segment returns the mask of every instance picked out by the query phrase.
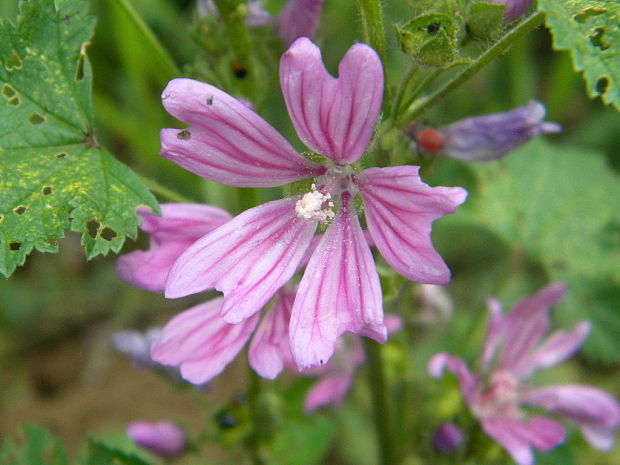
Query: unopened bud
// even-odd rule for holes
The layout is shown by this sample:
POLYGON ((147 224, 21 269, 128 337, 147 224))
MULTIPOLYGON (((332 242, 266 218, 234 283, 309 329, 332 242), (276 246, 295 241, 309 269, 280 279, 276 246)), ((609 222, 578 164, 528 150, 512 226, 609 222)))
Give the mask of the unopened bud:
POLYGON ((439 426, 435 431, 432 439, 434 448, 439 452, 447 453, 455 451, 464 441, 464 436, 461 430, 457 426, 450 422, 446 422, 439 426))
POLYGON ((439 129, 444 138, 443 152, 449 157, 465 161, 491 161, 501 158, 536 136, 547 133, 556 133, 561 131, 561 126, 557 124, 543 121, 545 114, 545 107, 540 103, 532 100, 530 103, 506 112, 490 114, 462 119, 439 129))
POLYGON ((151 423, 143 421, 137 421, 130 424, 127 428, 127 435, 139 446, 155 454, 168 459, 174 458, 178 456, 184 451, 186 444, 186 438, 182 429, 173 423, 166 421, 151 423))

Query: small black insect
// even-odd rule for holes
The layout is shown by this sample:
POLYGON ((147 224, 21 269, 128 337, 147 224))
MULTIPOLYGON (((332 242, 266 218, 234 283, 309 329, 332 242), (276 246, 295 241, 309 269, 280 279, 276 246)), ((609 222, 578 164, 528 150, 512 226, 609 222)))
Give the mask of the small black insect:
POLYGON ((437 33, 441 27, 440 23, 434 22, 432 23, 431 23, 426 26, 426 30, 428 33, 433 35, 437 33))

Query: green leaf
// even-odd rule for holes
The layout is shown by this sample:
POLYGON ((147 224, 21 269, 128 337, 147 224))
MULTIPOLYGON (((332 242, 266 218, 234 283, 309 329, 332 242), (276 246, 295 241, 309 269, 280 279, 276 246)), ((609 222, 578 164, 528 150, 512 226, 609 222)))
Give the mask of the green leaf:
POLYGON ((575 70, 582 71, 585 79, 588 95, 592 98, 600 96, 605 103, 612 105, 620 111, 620 3, 616 1, 602 0, 538 0, 539 8, 546 13, 546 23, 553 34, 554 49, 570 51, 575 70))
POLYGON ((320 462, 335 435, 335 427, 330 421, 319 416, 304 416, 293 419, 288 418, 278 434, 274 439, 272 446, 273 455, 270 462, 274 465, 312 465, 320 462))
POLYGON ((569 147, 555 147, 541 140, 535 140, 498 163, 478 167, 479 191, 477 196, 472 195, 464 210, 507 242, 517 255, 524 254, 527 258, 541 263, 551 280, 565 280, 569 285, 568 297, 554 314, 566 325, 586 318, 593 322, 593 329, 585 347, 587 354, 598 360, 605 361, 620 360, 620 342, 617 337, 620 332, 620 315, 617 311, 617 298, 620 294, 620 212, 617 207, 617 201, 620 197, 620 179, 607 168, 604 157, 595 151, 569 147))
POLYGON ((51 436, 42 428, 27 425, 24 429, 24 437, 25 441, 17 445, 11 441, 5 440, 0 448, 0 463, 14 465, 67 465, 68 461, 66 453, 61 443, 56 439, 51 436))
POLYGON ((89 3, 85 0, 32 0, 21 3, 21 13, 16 26, 7 21, 0 22, 0 119, 3 123, 0 133, 0 273, 8 277, 34 248, 42 252, 57 252, 57 240, 62 238, 67 228, 82 233, 82 241, 88 258, 120 249, 126 236, 135 237, 139 223, 135 210, 139 205, 147 205, 158 212, 155 199, 134 173, 98 145, 93 130, 93 114, 91 106, 91 70, 85 51, 93 31, 94 19, 86 14, 89 3))
POLYGON ((93 440, 89 440, 88 445, 88 452, 86 458, 82 461, 83 465, 150 465, 150 464, 136 455, 127 453, 100 443, 93 440))

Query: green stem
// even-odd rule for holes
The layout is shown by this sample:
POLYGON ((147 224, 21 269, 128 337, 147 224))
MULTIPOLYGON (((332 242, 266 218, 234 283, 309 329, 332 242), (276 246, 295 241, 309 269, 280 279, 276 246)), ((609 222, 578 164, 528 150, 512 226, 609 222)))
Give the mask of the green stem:
POLYGON ((367 363, 368 377, 372 400, 376 432, 379 445, 381 465, 392 465, 396 463, 396 452, 394 448, 392 429, 383 364, 381 350, 381 346, 374 341, 364 338, 364 347, 367 363))
POLYGON ((261 413, 259 409, 259 399, 261 388, 261 380, 251 367, 248 366, 248 395, 247 399, 249 412, 249 416, 251 424, 248 441, 248 446, 253 465, 265 465, 260 453, 260 442, 261 438, 260 433, 264 427, 261 420, 261 413))
POLYGON ((182 75, 182 73, 170 55, 163 46, 128 0, 115 0, 119 6, 133 23, 149 45, 150 45, 155 55, 154 59, 162 65, 162 71, 167 74, 168 80, 182 75))
POLYGON ((160 184, 154 180, 144 176, 138 175, 143 183, 154 193, 166 199, 174 202, 183 203, 192 203, 192 200, 160 184))
POLYGON ((513 44, 542 23, 544 15, 542 12, 535 12, 510 31, 498 41, 484 52, 467 66, 459 73, 430 95, 420 99, 411 106, 400 121, 406 123, 417 118, 438 102, 450 92, 457 88, 490 62, 499 55, 503 53, 513 44))
MULTIPOLYGON (((383 14, 381 0, 357 0, 358 10, 360 16, 364 41, 374 49, 380 57, 384 65, 384 82, 387 84, 388 80, 385 68, 387 47, 386 40, 383 14)), ((389 91, 389 87, 385 84, 383 104, 385 110, 390 102, 389 91)))
POLYGON ((385 35, 383 14, 380 0, 357 0, 358 8, 361 17, 364 39, 365 42, 375 49, 380 56, 385 64, 386 52, 386 40, 385 35))
POLYGON ((394 100, 393 106, 391 110, 390 118, 393 122, 396 118, 402 101, 407 88, 415 75, 419 73, 420 67, 415 63, 411 63, 404 76, 397 90, 394 100))

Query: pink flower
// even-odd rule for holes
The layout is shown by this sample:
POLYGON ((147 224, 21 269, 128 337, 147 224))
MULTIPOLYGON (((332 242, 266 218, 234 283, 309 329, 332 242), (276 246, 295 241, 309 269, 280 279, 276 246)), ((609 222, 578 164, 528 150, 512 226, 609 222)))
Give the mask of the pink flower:
POLYGON ((293 366, 288 341, 288 324, 295 294, 292 290, 285 288, 280 290, 273 305, 260 322, 258 313, 237 324, 226 323, 220 316, 223 299, 219 298, 194 306, 171 319, 163 329, 163 335, 152 345, 151 358, 162 365, 179 365, 181 376, 188 381, 195 384, 206 383, 221 373, 228 364, 233 361, 248 341, 252 338, 249 350, 249 363, 260 376, 270 379, 275 379, 285 366, 293 366))
POLYGON ((159 292, 164 290, 166 279, 170 269, 178 257, 183 252, 196 240, 223 224, 231 218, 229 213, 221 209, 207 205, 176 203, 161 205, 162 217, 150 213, 147 207, 139 207, 138 212, 143 218, 141 229, 150 235, 150 249, 146 251, 137 251, 121 256, 118 261, 116 267, 117 274, 125 281, 131 284, 144 289, 159 292))
POLYGON ((337 338, 347 330, 385 342, 388 333, 384 324, 380 284, 373 258, 358 219, 356 196, 361 194, 370 236, 388 263, 407 278, 426 283, 446 283, 451 275, 430 241, 431 222, 453 211, 467 196, 461 188, 430 187, 420 181, 417 166, 371 168, 358 173, 352 165, 364 154, 372 137, 381 106, 384 76, 378 55, 366 45, 353 45, 339 65, 339 78, 330 77, 322 62, 320 51, 308 38, 299 38, 281 59, 280 78, 285 100, 298 135, 310 149, 327 157, 321 165, 299 154, 275 129, 236 99, 210 85, 187 79, 173 79, 162 94, 163 104, 172 115, 190 124, 186 130, 164 129, 161 134, 162 155, 196 174, 231 186, 248 187, 275 187, 308 178, 316 178, 307 194, 276 200, 248 210, 191 245, 180 257, 168 275, 166 297, 176 298, 214 288, 225 293, 222 316, 227 323, 238 323, 256 314, 293 275, 304 259, 319 223, 329 224, 309 261, 293 305, 290 326, 291 350, 299 368, 325 363, 332 356, 337 338))
POLYGON ((549 314, 552 306, 564 297, 567 288, 561 283, 555 283, 544 288, 533 296, 521 300, 508 315, 504 316, 498 301, 489 300, 490 318, 480 363, 482 375, 478 376, 471 373, 463 360, 444 353, 437 354, 429 361, 429 371, 433 377, 440 377, 445 367, 457 376, 463 396, 486 433, 506 449, 519 465, 530 465, 535 462, 531 447, 544 452, 563 442, 565 434, 564 428, 559 422, 538 416, 527 417, 519 407, 526 405, 542 408, 551 413, 560 415, 577 424, 591 445, 600 449, 610 449, 614 442, 615 430, 620 423, 620 405, 606 392, 589 386, 579 385, 561 385, 536 388, 523 382, 538 369, 551 367, 570 357, 583 343, 589 330, 589 322, 581 321, 570 331, 557 331, 542 340, 549 327, 549 314))
MULTIPOLYGON (((306 394, 304 409, 308 413, 323 407, 340 405, 352 385, 357 368, 366 363, 360 337, 353 334, 338 340, 335 355, 327 364, 310 369, 307 373, 320 378, 306 394)), ((402 323, 400 317, 388 314, 385 319, 385 323, 388 330, 388 334, 392 334, 400 329, 402 323)))
POLYGON ((173 423, 166 421, 152 423, 144 421, 137 421, 130 424, 127 428, 127 435, 139 446, 159 456, 170 459, 177 457, 185 450, 186 440, 183 430, 173 423))

